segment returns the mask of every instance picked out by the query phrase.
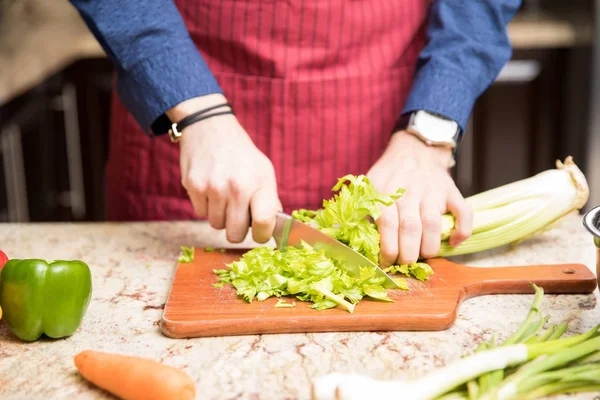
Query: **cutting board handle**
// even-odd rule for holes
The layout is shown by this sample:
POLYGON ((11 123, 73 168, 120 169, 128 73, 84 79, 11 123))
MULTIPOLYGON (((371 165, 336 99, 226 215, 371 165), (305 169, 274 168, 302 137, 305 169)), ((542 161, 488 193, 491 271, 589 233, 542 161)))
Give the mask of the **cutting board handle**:
POLYGON ((455 268, 466 268, 468 278, 465 287, 467 298, 481 295, 498 294, 520 294, 533 293, 532 282, 543 288, 545 293, 556 294, 592 293, 597 286, 597 279, 587 266, 580 264, 566 264, 484 268, 468 267, 456 263, 455 268))

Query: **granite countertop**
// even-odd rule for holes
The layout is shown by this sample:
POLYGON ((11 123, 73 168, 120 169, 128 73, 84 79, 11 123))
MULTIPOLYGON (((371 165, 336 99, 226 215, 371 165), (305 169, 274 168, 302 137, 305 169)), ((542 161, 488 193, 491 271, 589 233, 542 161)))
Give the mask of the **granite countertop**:
MULTIPOLYGON (((45 339, 31 343, 17 341, 0 320, 0 398, 7 400, 20 399, 102 399, 111 397, 81 380, 73 366, 73 356, 82 350, 91 349, 149 357, 183 369, 195 379, 200 399, 308 399, 312 378, 331 372, 359 372, 384 379, 415 377, 461 356, 494 333, 501 340, 513 332, 524 319, 532 300, 532 295, 502 295, 479 297, 467 301, 461 306, 456 324, 448 330, 437 332, 328 333, 206 338, 178 340, 161 335, 158 324, 174 272, 180 245, 220 247, 225 243, 223 233, 214 231, 205 223, 192 222, 109 224, 0 224, 0 244, 11 258, 82 259, 90 265, 93 275, 93 298, 80 329, 70 338, 54 341, 45 339)), ((474 266, 515 265, 568 262, 585 264, 592 269, 595 264, 595 251, 591 237, 582 226, 580 217, 572 214, 557 228, 513 248, 504 248, 455 259, 474 266)), ((553 322, 567 321, 571 324, 567 335, 584 331, 600 322, 600 307, 596 307, 597 290, 593 295, 546 295, 541 308, 551 314, 553 322)), ((594 395, 580 395, 580 399, 593 399, 594 395)))

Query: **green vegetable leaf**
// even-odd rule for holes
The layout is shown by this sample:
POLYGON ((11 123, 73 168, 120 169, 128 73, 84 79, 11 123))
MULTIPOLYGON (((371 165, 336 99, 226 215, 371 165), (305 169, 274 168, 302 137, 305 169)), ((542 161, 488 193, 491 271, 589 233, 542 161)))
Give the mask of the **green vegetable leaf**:
POLYGON ((366 296, 379 300, 391 301, 388 297, 381 278, 377 276, 373 267, 362 267, 360 277, 356 278, 349 276, 336 260, 327 258, 323 251, 317 251, 307 244, 303 242, 301 248, 289 247, 283 252, 266 246, 253 249, 244 254, 240 259, 229 264, 227 269, 213 270, 219 277, 219 283, 231 283, 236 289, 238 295, 248 302, 255 300, 262 301, 268 298, 294 295, 300 300, 313 302, 313 308, 320 310, 339 306, 351 312, 354 310, 354 305, 366 296))
POLYGON ((274 306, 274 308, 293 308, 297 305, 296 304, 295 302, 289 303, 282 299, 281 299, 277 301, 277 302, 274 306))
POLYGON ((420 262, 416 262, 411 264, 393 265, 383 270, 388 273, 399 273, 405 275, 409 277, 413 277, 421 281, 427 280, 432 273, 433 275, 433 270, 428 264, 420 262))
MULTIPOLYGON (((214 271, 219 277, 219 283, 230 283, 237 289, 237 294, 250 303, 254 300, 263 301, 269 297, 294 296, 299 300, 313 302, 312 308, 323 310, 338 306, 352 313, 355 306, 365 297, 383 301, 392 301, 383 285, 386 278, 377 275, 375 267, 361 266, 359 278, 347 274, 338 260, 326 257, 322 251, 317 251, 305 242, 299 247, 288 247, 284 253, 269 247, 258 247, 244 254, 241 259, 228 265, 228 269, 214 271)), ((382 207, 390 206, 405 193, 401 188, 392 194, 385 194, 378 192, 365 175, 348 175, 339 179, 333 188, 334 196, 329 200, 324 200, 322 209, 316 210, 299 209, 292 212, 292 217, 319 230, 354 249, 375 263, 379 262, 380 238, 375 220, 380 217, 382 207)), ((424 281, 432 274, 431 268, 424 263, 388 267, 388 272, 398 273, 424 281)), ((396 278, 401 290, 408 290, 408 285, 404 279, 396 278)))
POLYGON ((399 288, 399 289, 404 290, 409 290, 408 284, 407 283, 404 279, 400 278, 394 278, 394 281, 398 284, 399 288))
POLYGON ((179 263, 191 263, 194 259, 194 249, 193 247, 189 247, 181 246, 180 249, 181 249, 181 253, 178 259, 179 263))
POLYGON ((403 195, 404 189, 399 189, 395 194, 384 194, 377 191, 366 176, 362 175, 357 176, 347 175, 338 180, 332 191, 337 192, 332 199, 323 201, 323 208, 316 211, 312 211, 301 209, 292 213, 293 217, 318 229, 340 241, 366 257, 375 263, 379 262, 380 240, 379 233, 376 225, 373 221, 378 219, 381 215, 381 206, 390 206, 403 195))

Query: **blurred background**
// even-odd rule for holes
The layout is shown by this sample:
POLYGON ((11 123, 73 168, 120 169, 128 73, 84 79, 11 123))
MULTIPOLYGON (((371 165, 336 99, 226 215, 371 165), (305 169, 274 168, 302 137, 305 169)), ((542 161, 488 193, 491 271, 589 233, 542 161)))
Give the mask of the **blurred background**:
MULTIPOLYGON (((0 222, 48 221, 100 221, 104 219, 104 168, 107 152, 109 109, 113 71, 112 66, 76 11, 67 0, 0 0, 0 222)), ((565 1, 525 0, 521 10, 508 29, 514 48, 513 57, 492 86, 476 103, 454 174, 459 187, 465 196, 528 177, 540 171, 554 167, 555 160, 571 155, 586 175, 592 190, 588 208, 600 203, 600 6, 600 2, 577 0, 565 1)))

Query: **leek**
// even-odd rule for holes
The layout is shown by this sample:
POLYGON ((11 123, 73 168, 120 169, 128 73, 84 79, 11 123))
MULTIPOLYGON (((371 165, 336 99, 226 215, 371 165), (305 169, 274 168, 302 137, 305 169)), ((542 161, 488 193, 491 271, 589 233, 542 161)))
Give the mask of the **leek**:
POLYGON ((391 380, 382 381, 360 374, 330 374, 313 381, 312 394, 313 400, 349 400, 371 398, 409 398, 413 400, 443 400, 464 399, 497 400, 537 399, 553 394, 597 391, 600 387, 600 324, 585 333, 565 338, 560 338, 566 330, 566 324, 555 325, 538 334, 542 325, 549 318, 541 315, 539 308, 543 293, 541 288, 534 285, 536 294, 530 312, 520 328, 497 347, 493 338, 490 342, 481 344, 473 354, 437 369, 421 378, 413 381, 391 380))
POLYGON ((442 225, 441 248, 436 256, 445 257, 475 253, 524 240, 544 230, 569 213, 580 210, 587 202, 589 197, 589 188, 585 177, 569 155, 564 162, 556 161, 556 169, 547 170, 529 178, 498 187, 466 198, 466 202, 474 210, 472 236, 456 247, 449 246, 448 240, 455 226, 455 218, 449 213, 442 216, 442 225))

